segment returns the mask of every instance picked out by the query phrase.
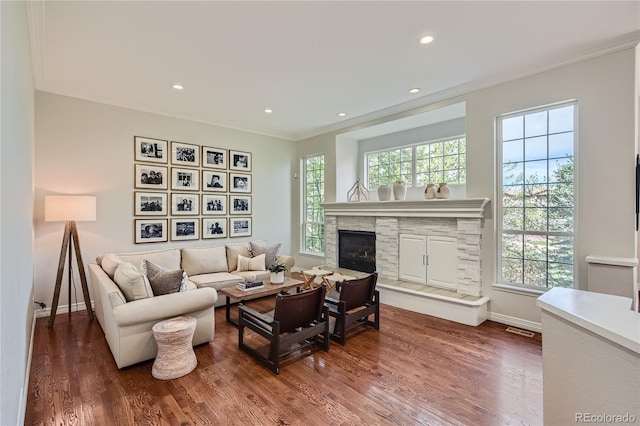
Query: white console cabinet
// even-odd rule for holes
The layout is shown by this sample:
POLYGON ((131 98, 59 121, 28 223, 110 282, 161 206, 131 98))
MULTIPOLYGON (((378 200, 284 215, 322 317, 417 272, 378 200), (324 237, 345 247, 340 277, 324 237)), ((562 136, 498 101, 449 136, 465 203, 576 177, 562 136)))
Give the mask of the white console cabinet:
POLYGON ((456 290, 457 278, 457 239, 452 237, 433 236, 406 234, 399 234, 399 279, 456 290))

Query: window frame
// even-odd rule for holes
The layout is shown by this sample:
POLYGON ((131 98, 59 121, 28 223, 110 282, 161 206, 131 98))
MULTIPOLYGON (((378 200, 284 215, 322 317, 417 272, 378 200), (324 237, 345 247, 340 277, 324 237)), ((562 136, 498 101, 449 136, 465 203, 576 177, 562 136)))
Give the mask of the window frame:
MULTIPOLYGON (((404 149, 411 149, 411 174, 411 184, 406 187, 426 187, 426 183, 423 185, 416 185, 418 174, 425 174, 417 169, 417 158, 416 154, 417 148, 421 146, 456 140, 464 138, 465 149, 464 154, 465 159, 464 166, 457 169, 459 174, 462 169, 464 172, 464 182, 458 183, 449 182, 445 179, 441 180, 449 184, 460 185, 466 185, 467 168, 466 132, 460 134, 447 136, 442 138, 391 147, 376 150, 366 151, 363 153, 364 175, 364 180, 370 190, 369 171, 369 155, 403 150, 404 149)), ((378 186, 386 184, 391 186, 392 181, 385 182, 378 182, 378 186)), ((441 181, 434 181, 429 183, 439 184, 441 181)), ((394 178, 390 179, 394 181, 398 179, 394 178)), ((458 150, 458 157, 461 155, 458 150)), ((441 172, 445 172, 444 167, 441 172)), ((396 164, 401 164, 401 161, 396 164)), ((403 179, 401 175, 400 179, 403 179)))
MULTIPOLYGON (((541 294, 553 288, 562 286, 549 286, 548 275, 544 286, 530 285, 525 284, 523 271, 523 283, 504 282, 502 269, 503 263, 503 234, 521 235, 572 236, 572 288, 577 288, 576 280, 578 273, 577 257, 578 241, 578 180, 578 142, 579 138, 578 117, 579 111, 577 98, 555 103, 512 112, 496 116, 494 121, 495 137, 495 191, 494 196, 495 204, 495 270, 493 287, 524 293, 541 294), (547 232, 525 230, 504 232, 503 172, 504 168, 503 155, 503 141, 501 124, 505 119, 527 115, 539 112, 545 112, 566 107, 573 106, 573 205, 572 232, 545 231, 547 232)), ((555 134, 549 132, 547 120, 547 130, 544 135, 547 139, 547 154, 545 158, 548 162, 556 157, 549 157, 548 146, 548 136, 555 134)), ((551 179, 548 172, 549 168, 547 163, 547 179, 545 183, 548 185, 551 179)), ((525 261, 524 251, 520 260, 525 261)), ((548 255, 545 263, 549 264, 548 255)), ((523 205, 523 211, 527 207, 523 205)), ((522 162, 526 161, 524 156, 522 162)), ((524 139, 528 138, 523 134, 524 139)))
POLYGON ((318 221, 308 220, 307 210, 308 212, 308 195, 307 190, 308 182, 307 178, 308 174, 308 161, 313 158, 322 158, 322 192, 319 196, 319 203, 322 204, 325 200, 325 190, 324 185, 326 181, 325 170, 325 153, 317 153, 304 156, 301 160, 301 211, 301 215, 300 252, 307 255, 320 256, 324 257, 325 253, 326 245, 324 227, 324 209, 320 207, 322 220, 318 221), (317 236, 311 236, 319 239, 322 251, 313 251, 307 250, 307 225, 321 226, 322 230, 317 236))

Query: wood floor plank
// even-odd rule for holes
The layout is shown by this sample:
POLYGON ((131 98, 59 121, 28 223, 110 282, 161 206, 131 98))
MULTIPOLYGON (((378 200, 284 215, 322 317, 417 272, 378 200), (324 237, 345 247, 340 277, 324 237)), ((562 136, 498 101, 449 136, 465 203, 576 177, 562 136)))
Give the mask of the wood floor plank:
MULTIPOLYGON (((284 363, 280 375, 276 376, 238 348, 238 330, 224 321, 224 309, 216 310, 216 334, 213 342, 195 347, 198 365, 191 374, 169 381, 156 380, 151 374, 152 360, 118 371, 98 322, 78 313, 57 316, 53 330, 47 329, 46 318, 37 319, 25 422, 29 425, 296 425, 542 425, 542 360, 540 335, 529 338, 505 332, 506 326, 488 321, 477 327, 471 327, 383 305, 380 330, 367 328, 349 336, 346 347, 332 342, 329 353, 318 350, 284 363)), ((271 307, 272 299, 253 302, 255 307, 266 310, 271 307)))

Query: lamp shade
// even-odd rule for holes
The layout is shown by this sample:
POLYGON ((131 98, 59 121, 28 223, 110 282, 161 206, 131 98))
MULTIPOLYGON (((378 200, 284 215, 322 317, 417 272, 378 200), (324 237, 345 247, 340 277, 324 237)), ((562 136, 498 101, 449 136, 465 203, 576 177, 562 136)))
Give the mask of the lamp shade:
POLYGON ((64 221, 96 221, 96 196, 64 195, 52 195, 50 196, 45 196, 45 222, 64 221))

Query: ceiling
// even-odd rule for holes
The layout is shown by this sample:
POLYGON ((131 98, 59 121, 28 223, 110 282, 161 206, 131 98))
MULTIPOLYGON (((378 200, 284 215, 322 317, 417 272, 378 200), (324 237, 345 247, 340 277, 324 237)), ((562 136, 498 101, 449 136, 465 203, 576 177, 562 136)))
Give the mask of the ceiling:
POLYGON ((303 2, 131 1, 33 1, 27 3, 36 89, 53 93, 296 140, 352 125, 567 63, 638 44, 640 24, 640 1, 494 1, 408 1, 307 1, 303 2), (417 40, 426 34, 436 37, 433 43, 421 46, 417 40), (184 91, 172 89, 174 83, 183 84, 184 91), (419 94, 409 94, 409 88, 420 87, 419 94))

